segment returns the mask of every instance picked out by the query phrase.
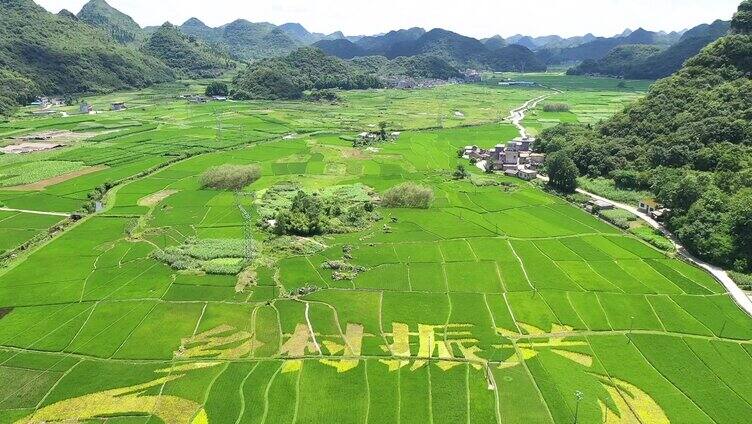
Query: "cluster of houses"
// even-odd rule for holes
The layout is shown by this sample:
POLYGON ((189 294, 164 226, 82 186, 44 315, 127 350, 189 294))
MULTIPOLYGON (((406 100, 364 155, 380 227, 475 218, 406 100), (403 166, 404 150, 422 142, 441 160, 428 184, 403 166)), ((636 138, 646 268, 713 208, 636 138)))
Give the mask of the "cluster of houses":
POLYGON ((466 146, 462 151, 462 157, 469 160, 489 172, 503 172, 507 175, 517 177, 529 181, 536 179, 538 175, 538 170, 543 164, 545 159, 545 155, 541 153, 533 153, 533 147, 536 139, 529 137, 521 137, 504 144, 499 144, 490 149, 483 149, 477 146, 466 146))
MULTIPOLYGON (((363 132, 358 135, 358 139, 362 142, 375 142, 381 140, 381 134, 378 132, 363 132)), ((388 135, 388 139, 393 141, 398 139, 401 135, 401 132, 389 132, 388 135)))
POLYGON ((472 69, 468 69, 463 72, 464 82, 469 83, 477 83, 482 81, 482 74, 478 70, 472 69))
POLYGON ((407 76, 394 76, 381 78, 382 83, 388 88, 405 89, 413 89, 432 88, 440 86, 452 84, 473 83, 477 83, 482 81, 482 75, 480 71, 473 69, 468 69, 462 72, 462 76, 458 78, 441 79, 421 78, 415 78, 407 76))
POLYGON ((64 105, 64 100, 60 98, 38 97, 35 101, 31 102, 31 106, 38 106, 41 108, 47 108, 53 106, 59 106, 64 105))
POLYGON ((223 102, 229 99, 225 96, 206 96, 198 94, 187 94, 179 96, 181 99, 185 99, 189 101, 189 103, 199 104, 206 103, 210 101, 216 101, 223 102))

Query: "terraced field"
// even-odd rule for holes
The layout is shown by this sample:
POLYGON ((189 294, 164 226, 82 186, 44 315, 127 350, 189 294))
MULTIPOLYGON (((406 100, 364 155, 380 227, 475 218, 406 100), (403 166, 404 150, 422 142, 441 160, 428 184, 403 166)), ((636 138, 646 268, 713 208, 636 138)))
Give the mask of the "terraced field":
POLYGON ((52 120, 15 121, 0 131, 33 131, 42 126, 100 132, 113 129, 49 158, 109 167, 35 192, 0 192, 6 206, 62 211, 78 209, 96 186, 117 182, 105 198, 105 209, 70 226, 64 233, 11 262, 0 279, 0 422, 223 423, 668 423, 736 423, 752 414, 752 323, 709 274, 666 255, 529 184, 501 177, 456 181, 450 176, 458 162, 456 149, 467 144, 490 145, 515 136, 514 127, 490 122, 537 91, 451 86, 436 91, 372 93, 379 101, 356 92, 340 107, 236 103, 190 106, 178 101, 146 101, 127 112, 52 120), (380 219, 358 231, 318 236, 312 240, 276 237, 261 227, 265 195, 284 181, 310 193, 361 184, 379 193, 410 180, 432 188, 436 197, 430 209, 376 209, 380 219), (254 255, 249 267, 254 277, 173 269, 154 255, 182 245, 207 262, 243 257, 215 255, 207 246, 242 246, 248 227, 243 211, 251 213, 254 255), (200 177, 208 168, 225 164, 259 164, 263 176, 241 195, 201 188, 200 177), (405 131, 396 142, 355 150, 347 137, 379 121, 369 104, 401 96, 409 98, 385 105, 380 114, 404 114, 392 124, 405 131), (428 129, 463 102, 463 90, 472 90, 487 105, 505 97, 496 110, 466 109, 465 117, 486 125, 428 129), (448 100, 433 105, 433 119, 426 119, 419 100, 430 95, 448 100), (353 278, 339 279, 330 265, 343 262, 359 270, 353 278))

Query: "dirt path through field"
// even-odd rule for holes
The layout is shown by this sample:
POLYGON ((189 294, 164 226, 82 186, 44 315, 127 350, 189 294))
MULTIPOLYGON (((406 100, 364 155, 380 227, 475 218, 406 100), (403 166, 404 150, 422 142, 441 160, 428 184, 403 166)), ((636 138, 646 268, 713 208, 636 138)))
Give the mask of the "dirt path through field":
POLYGON ((551 96, 549 95, 543 95, 530 100, 518 108, 514 109, 510 112, 510 116, 506 118, 511 121, 514 126, 518 129, 522 138, 526 138, 530 136, 527 130, 522 124, 527 112, 531 109, 535 108, 541 102, 551 96))
POLYGON ((12 212, 16 212, 32 214, 52 216, 68 217, 71 215, 67 213, 55 212, 36 211, 30 210, 19 209, 0 207, 0 211, 12 212))

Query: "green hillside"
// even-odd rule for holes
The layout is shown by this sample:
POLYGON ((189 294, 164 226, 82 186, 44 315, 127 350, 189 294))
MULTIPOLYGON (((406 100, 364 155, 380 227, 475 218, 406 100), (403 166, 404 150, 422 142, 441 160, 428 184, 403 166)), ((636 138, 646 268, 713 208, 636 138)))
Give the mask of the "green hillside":
POLYGON ((297 50, 284 57, 261 60, 249 66, 247 70, 237 76, 234 81, 233 97, 240 99, 294 99, 301 98, 304 90, 337 88, 344 89, 359 89, 380 87, 381 83, 375 76, 362 73, 345 61, 328 55, 316 48, 305 47, 297 50))
POLYGON ((6 94, 1 102, 4 106, 2 112, 7 113, 10 106, 25 102, 30 96, 43 94, 48 95, 62 95, 78 93, 97 92, 143 87, 158 82, 173 80, 173 72, 161 62, 132 48, 117 44, 106 34, 82 22, 49 13, 30 0, 3 0, 0 4, 0 66, 3 70, 2 76, 3 82, 0 94, 10 92, 10 96, 6 94))
POLYGON ((588 59, 584 61, 579 65, 566 72, 571 75, 594 75, 623 76, 628 73, 633 66, 646 60, 658 54, 664 50, 659 47, 650 45, 625 45, 614 48, 605 58, 597 60, 588 59))
POLYGON ((111 6, 104 0, 91 0, 85 4, 77 16, 82 21, 99 28, 109 34, 117 41, 121 43, 129 43, 142 39, 143 35, 141 27, 129 16, 119 11, 111 6))
POLYGON ((141 49, 146 53, 160 59, 180 76, 191 78, 203 78, 219 76, 225 71, 233 67, 234 63, 228 58, 224 57, 196 39, 185 35, 176 27, 167 22, 148 38, 141 49))
POLYGON ((752 137, 752 1, 746 0, 732 22, 732 34, 718 40, 688 61, 678 73, 653 85, 646 98, 636 103, 594 129, 572 126, 559 127, 544 133, 544 146, 548 151, 564 148, 575 160, 582 174, 615 178, 617 183, 627 188, 651 189, 660 201, 672 210, 667 221, 669 226, 692 251, 719 264, 743 271, 752 271, 752 137))

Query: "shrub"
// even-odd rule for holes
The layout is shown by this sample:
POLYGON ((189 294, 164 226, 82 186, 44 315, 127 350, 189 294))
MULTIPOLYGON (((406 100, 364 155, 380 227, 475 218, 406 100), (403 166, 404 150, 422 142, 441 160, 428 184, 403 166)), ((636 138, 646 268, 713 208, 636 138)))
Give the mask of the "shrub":
POLYGON ((632 225, 630 224, 637 220, 636 216, 629 212, 621 209, 615 209, 609 210, 600 211, 599 214, 600 217, 618 227, 624 230, 628 230, 632 225))
POLYGON ((382 198, 382 206, 392 208, 408 208, 425 209, 429 208, 434 199, 434 194, 431 188, 412 183, 404 183, 386 191, 382 198))
POLYGON ((542 105, 542 109, 546 112, 569 112, 571 108, 572 107, 568 104, 564 103, 545 103, 542 105))
POLYGON ((460 180, 468 178, 470 175, 469 173, 464 166, 465 165, 459 164, 453 174, 454 179, 460 180))
POLYGON ((739 273, 739 272, 732 271, 728 273, 730 276, 738 286, 744 290, 752 291, 752 275, 748 274, 739 273))
POLYGON ((261 175, 261 169, 256 165, 249 165, 245 166, 237 165, 224 165, 211 168, 201 175, 201 185, 203 189, 232 190, 237 191, 258 180, 261 175))
POLYGON ((635 235, 644 241, 665 252, 671 252, 675 251, 675 247, 673 243, 658 231, 650 227, 642 226, 629 229, 629 232, 635 235))

